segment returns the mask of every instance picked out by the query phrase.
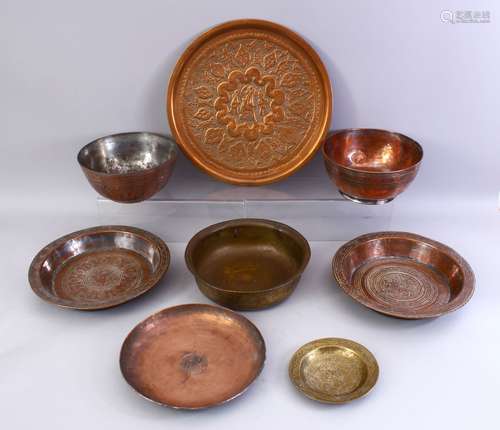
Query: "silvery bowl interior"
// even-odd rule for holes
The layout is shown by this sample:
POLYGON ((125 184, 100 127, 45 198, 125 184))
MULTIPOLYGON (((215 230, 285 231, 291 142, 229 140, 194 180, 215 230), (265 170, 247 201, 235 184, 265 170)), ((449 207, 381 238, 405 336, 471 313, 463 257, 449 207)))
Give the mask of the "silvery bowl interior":
POLYGON ((82 148, 78 155, 78 160, 81 165, 90 170, 106 174, 125 174, 143 171, 157 167, 175 158, 177 154, 176 144, 173 139, 159 134, 144 132, 133 132, 112 135, 100 138, 88 144, 82 148))

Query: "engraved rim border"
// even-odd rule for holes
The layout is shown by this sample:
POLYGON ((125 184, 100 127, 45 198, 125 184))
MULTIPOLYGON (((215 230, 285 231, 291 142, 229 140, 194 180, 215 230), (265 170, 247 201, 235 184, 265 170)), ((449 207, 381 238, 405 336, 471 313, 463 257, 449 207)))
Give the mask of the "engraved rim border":
POLYGON ((372 353, 364 346, 351 340, 342 338, 320 338, 307 343, 302 346, 295 352, 290 361, 289 366, 289 377, 294 386, 308 398, 324 403, 335 404, 343 404, 359 398, 367 394, 373 388, 377 381, 379 376, 379 367, 376 359, 372 353), (365 381, 352 392, 342 395, 334 396, 311 389, 302 378, 301 371, 302 362, 305 356, 313 351, 325 347, 336 347, 342 349, 347 349, 356 354, 362 360, 366 367, 367 373, 365 381))
POLYGON ((98 310, 111 308, 127 302, 140 296, 148 291, 159 283, 169 268, 170 262, 170 253, 168 247, 164 241, 157 236, 144 230, 134 227, 119 225, 105 225, 79 230, 65 235, 53 241, 40 250, 33 259, 30 265, 28 273, 28 280, 32 290, 37 296, 46 302, 57 306, 63 308, 82 310, 98 310), (71 239, 95 233, 118 232, 131 233, 143 237, 154 245, 159 251, 160 260, 157 268, 151 275, 149 280, 143 284, 140 291, 132 295, 108 301, 109 302, 98 304, 83 304, 79 305, 46 293, 40 278, 40 270, 44 262, 53 251, 61 245, 71 239))
POLYGON ((242 185, 264 185, 279 181, 293 174, 307 163, 315 154, 320 147, 328 131, 331 121, 333 109, 333 89, 327 71, 320 57, 310 44, 297 33, 284 26, 270 21, 257 19, 239 19, 222 23, 211 28, 190 42, 188 46, 178 60, 170 76, 166 96, 166 104, 167 116, 171 131, 178 145, 184 154, 200 169, 215 178, 231 184, 242 185), (198 48, 213 37, 223 32, 240 27, 253 27, 265 30, 280 33, 289 39, 304 51, 316 68, 322 82, 323 91, 325 95, 325 112, 317 141, 313 144, 305 157, 286 170, 266 177, 249 179, 225 173, 222 168, 213 168, 204 164, 203 160, 198 159, 189 148, 185 147, 174 114, 174 91, 180 75, 185 65, 198 48))
POLYGON ((332 260, 332 273, 339 287, 349 296, 356 301, 368 308, 385 315, 402 319, 416 319, 435 318, 450 313, 459 309, 465 305, 471 298, 475 289, 475 277, 472 269, 468 262, 459 254, 447 245, 429 238, 413 233, 397 231, 382 231, 361 235, 342 245, 335 254, 332 260), (463 287, 459 294, 450 302, 431 312, 422 312, 416 311, 411 313, 405 312, 390 311, 384 308, 380 308, 375 304, 367 300, 362 296, 353 296, 353 288, 340 269, 342 260, 353 249, 360 243, 378 239, 381 238, 401 238, 418 242, 423 242, 428 246, 442 251, 449 255, 463 271, 464 275, 463 287))
POLYGON ((120 350, 119 359, 120 370, 123 377, 129 386, 138 394, 145 399, 157 405, 178 410, 198 410, 210 408, 224 404, 244 394, 261 373, 264 367, 266 359, 266 345, 263 337, 260 331, 254 323, 240 313, 236 312, 224 307, 208 304, 196 303, 178 305, 166 308, 152 314, 139 323, 129 332, 124 341, 120 350), (179 310, 183 308, 200 308, 216 309, 225 312, 247 324, 256 334, 262 346, 262 362, 254 377, 242 390, 230 397, 215 403, 204 406, 194 407, 178 406, 174 404, 163 403, 148 397, 129 381, 124 370, 125 368, 125 362, 124 353, 126 345, 130 340, 136 330, 137 330, 153 318, 157 318, 163 313, 179 310))

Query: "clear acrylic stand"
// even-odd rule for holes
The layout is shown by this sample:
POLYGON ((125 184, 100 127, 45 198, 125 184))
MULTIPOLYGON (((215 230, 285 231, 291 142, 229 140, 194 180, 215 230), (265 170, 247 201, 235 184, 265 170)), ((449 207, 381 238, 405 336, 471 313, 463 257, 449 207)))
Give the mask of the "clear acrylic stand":
POLYGON ((102 224, 126 224, 143 228, 159 235, 169 242, 186 242, 199 230, 213 223, 235 218, 266 218, 286 223, 301 232, 309 241, 345 241, 364 233, 387 229, 390 224, 393 207, 393 203, 377 206, 361 205, 345 200, 339 193, 328 178, 322 166, 312 166, 305 173, 301 172, 281 182, 261 187, 240 187, 226 184, 211 178, 193 168, 178 169, 164 189, 149 200, 135 204, 119 204, 103 198, 98 198, 97 203, 102 224))

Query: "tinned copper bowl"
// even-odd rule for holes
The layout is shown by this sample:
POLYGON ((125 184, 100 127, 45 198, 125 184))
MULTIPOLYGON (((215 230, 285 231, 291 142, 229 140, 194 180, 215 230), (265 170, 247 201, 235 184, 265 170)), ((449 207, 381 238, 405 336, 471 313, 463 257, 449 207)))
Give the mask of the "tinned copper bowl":
POLYGON ((391 201, 398 195, 405 190, 415 177, 423 156, 423 150, 419 143, 408 137, 399 133, 375 129, 345 129, 333 133, 328 136, 323 146, 323 153, 326 169, 330 177, 344 197, 354 202, 368 204, 383 204, 391 201))
POLYGON ((306 239, 299 233, 287 225, 274 221, 258 219, 237 219, 209 226, 195 235, 190 241, 186 249, 185 256, 187 266, 194 276, 202 293, 218 304, 237 310, 255 310, 264 308, 280 303, 292 294, 310 258, 310 248, 306 239))
POLYGON ((86 145, 80 150, 77 159, 85 175, 92 186, 102 196, 117 202, 126 203, 140 202, 149 198, 165 186, 172 172, 177 156, 177 151, 175 143, 170 137, 158 134, 146 132, 133 132, 112 135, 100 138, 86 145))

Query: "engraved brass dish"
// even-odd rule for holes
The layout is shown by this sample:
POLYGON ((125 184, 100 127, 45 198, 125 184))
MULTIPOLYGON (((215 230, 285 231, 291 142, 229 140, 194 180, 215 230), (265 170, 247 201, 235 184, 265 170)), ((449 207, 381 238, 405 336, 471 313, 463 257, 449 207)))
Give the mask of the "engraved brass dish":
POLYGON ((89 182, 96 191, 103 196, 117 202, 126 203, 140 202, 149 198, 165 186, 172 172, 177 156, 177 149, 174 141, 169 137, 153 133, 141 132, 131 132, 112 135, 100 138, 88 144, 81 149, 77 158, 82 169, 89 182))
POLYGON ((375 384, 378 378, 379 370, 375 357, 363 346, 350 340, 337 338, 325 338, 312 341, 302 346, 293 356, 289 365, 289 377, 297 389, 311 399, 326 403, 345 403, 367 394, 375 384))
POLYGON ((414 140, 399 133, 373 129, 347 129, 334 132, 328 136, 323 146, 323 156, 328 175, 337 186, 341 194, 347 199, 358 203, 371 204, 383 204, 391 201, 406 189, 416 176, 423 156, 422 147, 414 140))
POLYGON ((226 402, 240 395, 259 375, 264 365, 265 357, 265 343, 258 329, 246 318, 229 310, 211 305, 197 304, 188 304, 165 309, 147 318, 133 329, 124 341, 120 356, 120 368, 125 379, 136 391, 151 401, 174 408, 191 409, 202 409, 226 402))
POLYGON ((169 81, 167 97, 167 110, 170 127, 180 147, 193 163, 210 175, 227 182, 242 185, 260 185, 280 180, 290 175, 306 163, 318 149, 330 123, 332 104, 331 86, 326 70, 317 54, 299 35, 280 25, 266 21, 248 19, 227 22, 211 29, 194 40, 178 61, 169 81))
POLYGON ((342 246, 337 252, 333 260, 333 274, 341 289, 355 300, 371 309, 390 316, 406 319, 432 318, 454 311, 467 303, 473 294, 475 281, 471 267, 460 255, 444 244, 415 234, 403 232, 380 232, 360 236, 342 246))
POLYGON ((295 230, 288 226, 274 221, 254 219, 237 219, 213 225, 197 233, 190 241, 186 249, 185 256, 187 266, 194 276, 201 291, 214 302, 230 308, 241 310, 256 310, 280 303, 292 294, 310 258, 310 250, 307 240, 295 230))
POLYGON ((161 239, 146 231, 131 227, 121 226, 101 226, 74 232, 60 238, 43 248, 34 258, 29 269, 29 282, 34 292, 43 300, 62 307, 84 310, 92 310, 108 308, 124 303, 143 294, 157 284, 168 269, 170 258, 169 251, 166 245, 161 239))

